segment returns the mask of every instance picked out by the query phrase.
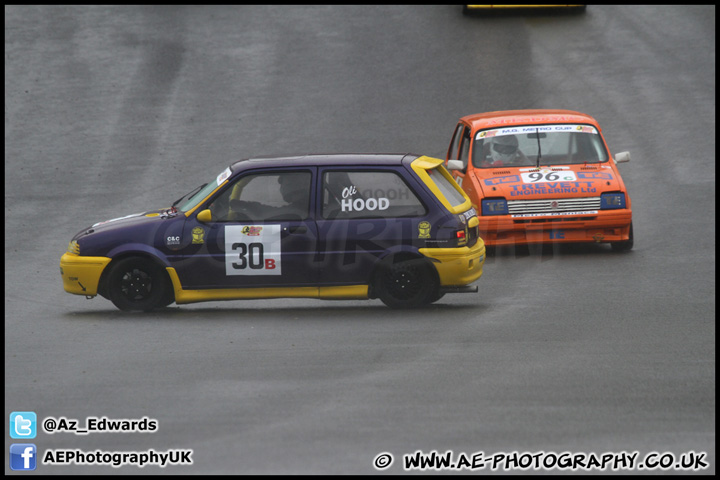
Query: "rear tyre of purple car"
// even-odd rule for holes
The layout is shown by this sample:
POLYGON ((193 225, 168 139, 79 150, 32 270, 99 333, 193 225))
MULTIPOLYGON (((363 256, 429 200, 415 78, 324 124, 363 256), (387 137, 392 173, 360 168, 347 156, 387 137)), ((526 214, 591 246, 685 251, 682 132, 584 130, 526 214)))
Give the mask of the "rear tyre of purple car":
POLYGON ((165 270, 150 259, 138 257, 131 257, 119 261, 112 266, 108 278, 108 296, 116 307, 124 311, 148 311, 166 306, 174 301, 170 282, 165 270))
POLYGON ((424 259, 407 259, 397 261, 387 262, 380 267, 376 275, 375 286, 378 296, 385 305, 392 308, 415 308, 429 304, 437 300, 442 296, 439 292, 439 280, 431 265, 424 259))

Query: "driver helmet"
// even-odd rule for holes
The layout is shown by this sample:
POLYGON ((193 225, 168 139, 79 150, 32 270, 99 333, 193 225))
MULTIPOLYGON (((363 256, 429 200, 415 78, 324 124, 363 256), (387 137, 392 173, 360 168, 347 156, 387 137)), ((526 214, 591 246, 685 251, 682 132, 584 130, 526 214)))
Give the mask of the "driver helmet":
POLYGON ((500 162, 505 163, 512 162, 516 157, 518 146, 518 139, 513 135, 505 135, 503 136, 498 136, 493 138, 491 146, 491 156, 494 162, 500 162))
POLYGON ((291 174, 289 175, 282 175, 278 177, 278 182, 280 185, 280 191, 283 199, 286 203, 291 204, 298 202, 304 201, 307 195, 307 187, 306 183, 298 179, 296 175, 291 174))

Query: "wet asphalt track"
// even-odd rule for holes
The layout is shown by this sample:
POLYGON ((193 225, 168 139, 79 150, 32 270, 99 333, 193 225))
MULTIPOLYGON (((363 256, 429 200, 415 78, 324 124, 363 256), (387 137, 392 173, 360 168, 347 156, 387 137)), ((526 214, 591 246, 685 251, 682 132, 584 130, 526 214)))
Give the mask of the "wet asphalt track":
MULTIPOLYGON (((715 473, 715 12, 714 6, 590 6, 585 14, 525 14, 463 17, 459 6, 307 7, 75 7, 5 6, 5 422, 12 411, 35 411, 39 417, 157 419, 156 433, 39 434, 34 441, 41 455, 50 449, 121 451, 193 449, 192 467, 38 466, 36 473, 296 474, 374 474, 374 456, 387 451, 396 459, 384 472, 403 473, 403 454, 418 452, 633 452, 706 453, 707 473, 715 473), (275 300, 196 304, 145 315, 120 313, 109 301, 71 296, 63 291, 57 264, 72 235, 90 223, 166 205, 234 160, 250 156, 310 152, 407 152, 443 156, 458 116, 505 108, 572 108, 597 117, 613 152, 632 151, 632 162, 620 166, 634 203, 635 249, 617 255, 604 245, 502 251, 487 260, 478 295, 447 295, 436 305, 420 311, 391 311, 376 301, 275 300)), ((9 444, 17 441, 5 436, 7 474, 9 444)))

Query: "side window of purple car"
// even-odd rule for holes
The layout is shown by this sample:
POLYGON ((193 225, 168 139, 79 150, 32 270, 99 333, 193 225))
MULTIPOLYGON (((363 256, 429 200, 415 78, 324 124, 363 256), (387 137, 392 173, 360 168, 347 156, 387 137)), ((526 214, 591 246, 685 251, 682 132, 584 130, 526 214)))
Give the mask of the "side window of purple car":
POLYGON ((326 172, 323 176, 323 194, 322 217, 326 219, 379 218, 390 218, 414 216, 420 216, 426 214, 426 208, 416 194, 397 173, 385 171, 343 171, 326 172))
POLYGON ((210 206, 214 220, 224 222, 246 221, 299 220, 307 218, 309 213, 309 207, 311 176, 310 172, 280 172, 278 173, 264 173, 242 177, 236 183, 225 190, 210 206))

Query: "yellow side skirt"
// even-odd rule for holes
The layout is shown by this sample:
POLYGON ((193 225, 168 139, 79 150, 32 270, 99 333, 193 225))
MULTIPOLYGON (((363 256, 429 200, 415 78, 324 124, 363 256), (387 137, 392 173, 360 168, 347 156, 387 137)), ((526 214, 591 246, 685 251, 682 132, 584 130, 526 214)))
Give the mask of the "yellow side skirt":
POLYGON ((166 269, 173 285, 176 304, 184 304, 208 301, 251 299, 288 298, 347 299, 368 299, 368 285, 339 286, 335 287, 283 287, 220 289, 187 290, 183 289, 178 276, 174 268, 168 266, 166 269))

